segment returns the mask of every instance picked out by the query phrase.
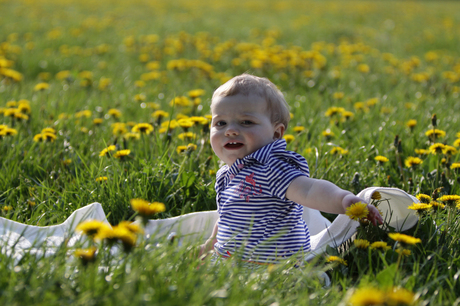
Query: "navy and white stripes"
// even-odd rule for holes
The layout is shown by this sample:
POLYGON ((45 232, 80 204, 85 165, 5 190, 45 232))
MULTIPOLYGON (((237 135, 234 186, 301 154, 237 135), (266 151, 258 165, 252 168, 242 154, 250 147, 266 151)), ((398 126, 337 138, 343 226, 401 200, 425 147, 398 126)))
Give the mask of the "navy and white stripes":
POLYGON ((286 151, 286 143, 284 139, 270 143, 242 159, 238 159, 231 167, 224 166, 218 171, 216 184, 218 212, 219 216, 217 240, 215 250, 221 255, 225 257, 238 253, 244 260, 262 263, 272 263, 301 251, 306 252, 310 250, 310 236, 307 226, 302 218, 303 209, 301 205, 288 200, 285 195, 290 183, 299 176, 309 176, 309 170, 306 160, 300 155, 294 152, 286 151))

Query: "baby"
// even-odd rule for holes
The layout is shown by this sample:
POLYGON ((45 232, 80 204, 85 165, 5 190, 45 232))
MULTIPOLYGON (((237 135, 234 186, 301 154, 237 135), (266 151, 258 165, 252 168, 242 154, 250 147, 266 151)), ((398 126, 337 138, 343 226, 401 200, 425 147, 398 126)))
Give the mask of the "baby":
MULTIPOLYGON (((213 151, 226 164, 217 173, 216 183, 217 201, 219 218, 215 226, 211 237, 201 246, 200 253, 204 254, 214 247, 213 257, 227 258, 237 254, 243 261, 255 263, 275 263, 294 254, 302 254, 310 251, 310 236, 308 227, 302 218, 303 206, 334 214, 343 214, 350 205, 364 200, 328 181, 310 178, 307 162, 302 156, 294 152, 286 151, 286 143, 283 137, 290 118, 288 106, 283 95, 272 82, 265 78, 261 78, 247 74, 235 77, 218 88, 213 94, 211 106, 212 117, 210 141, 213 151)), ((368 205, 369 214, 367 218, 375 225, 383 222, 378 210, 373 205, 368 205)))

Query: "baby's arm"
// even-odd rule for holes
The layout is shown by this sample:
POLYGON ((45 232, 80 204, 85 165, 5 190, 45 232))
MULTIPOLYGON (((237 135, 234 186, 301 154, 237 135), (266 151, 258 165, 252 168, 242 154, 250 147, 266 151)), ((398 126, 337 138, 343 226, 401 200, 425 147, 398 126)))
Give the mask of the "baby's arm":
POLYGON ((212 249, 214 245, 217 241, 217 237, 218 225, 218 221, 216 221, 213 231, 210 238, 208 239, 207 240, 204 244, 200 245, 200 249, 199 254, 200 258, 203 254, 207 254, 212 249))
MULTIPOLYGON (((305 176, 301 176, 294 179, 288 188, 285 196, 290 200, 307 207, 319 210, 324 212, 338 214, 344 214, 349 206, 355 203, 360 202, 367 203, 365 200, 356 196, 350 192, 342 189, 329 181, 310 178, 305 176)), ((378 223, 383 223, 383 220, 377 208, 372 205, 368 205, 369 214, 367 218, 375 225, 378 223)))

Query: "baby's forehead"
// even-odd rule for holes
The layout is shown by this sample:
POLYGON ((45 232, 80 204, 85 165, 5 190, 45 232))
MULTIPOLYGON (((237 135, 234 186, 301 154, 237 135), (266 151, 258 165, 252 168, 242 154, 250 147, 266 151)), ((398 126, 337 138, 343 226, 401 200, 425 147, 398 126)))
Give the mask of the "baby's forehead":
POLYGON ((236 104, 242 101, 246 102, 249 104, 244 103, 240 106, 235 105, 236 109, 231 109, 237 112, 240 108, 245 109, 245 106, 251 107, 252 106, 257 106, 258 112, 264 112, 269 113, 270 108, 269 103, 265 97, 260 95, 252 94, 248 95, 242 94, 234 94, 236 95, 217 96, 213 97, 211 101, 211 111, 213 114, 215 107, 219 107, 223 105, 226 107, 232 107, 232 104, 236 104))

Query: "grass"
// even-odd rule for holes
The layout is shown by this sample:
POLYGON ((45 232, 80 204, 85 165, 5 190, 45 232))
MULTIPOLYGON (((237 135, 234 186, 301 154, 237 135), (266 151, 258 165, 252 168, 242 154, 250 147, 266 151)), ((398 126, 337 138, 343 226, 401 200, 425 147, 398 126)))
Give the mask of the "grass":
MULTIPOLYGON (((2 16, 0 31, 0 200, 2 217, 23 223, 43 226, 61 223, 75 210, 95 201, 100 202, 112 225, 137 217, 129 201, 138 198, 165 203, 166 210, 153 218, 166 218, 191 212, 215 209, 214 175, 221 164, 210 148, 207 124, 174 127, 174 121, 186 116, 207 116, 213 90, 230 77, 245 72, 267 77, 282 89, 294 115, 286 132, 295 136, 287 147, 307 157, 313 177, 326 179, 356 193, 368 186, 398 187, 414 195, 424 193, 436 200, 445 195, 459 195, 458 171, 460 70, 459 45, 459 3, 446 1, 403 2, 333 1, 247 1, 238 5, 222 1, 137 1, 128 3, 117 1, 5 1, 0 1, 2 16), (126 135, 138 123, 150 123, 154 129, 150 134, 126 135), (450 146, 442 153, 416 153, 415 149, 428 150, 435 142, 450 146), (45 128, 54 128, 55 134, 40 142, 33 139, 45 128), (433 140, 425 135, 436 128, 446 133, 433 140), (421 165, 406 166, 407 157, 420 157, 421 165), (113 144, 117 150, 100 158, 101 151, 113 144), (130 149, 128 156, 115 159, 115 151, 130 149), (168 117, 160 119, 151 115, 157 110, 168 112, 168 117), (197 88, 205 91, 197 99, 189 92, 197 88), (343 108, 333 116, 324 115, 333 107, 343 108), (170 102, 179 97, 187 97, 185 105, 170 102), (381 154, 390 160, 382 164, 374 159, 381 154), (179 153, 178 147, 196 144, 179 153), (294 132, 294 126, 304 126, 304 131, 294 132), (348 120, 342 110, 353 112, 348 120), (417 120, 413 127, 408 126, 409 120, 417 120)), ((0 263, 0 299, 3 303, 84 304, 243 304, 286 305, 292 304, 363 305, 351 297, 374 296, 369 289, 402 298, 409 293, 421 305, 458 305, 460 289, 458 210, 455 203, 447 208, 423 212, 418 225, 405 233, 421 239, 422 243, 404 247, 412 253, 406 257, 396 252, 401 247, 383 231, 362 225, 356 237, 388 243, 389 250, 360 249, 350 242, 349 247, 326 252, 347 261, 347 265, 328 261, 326 255, 302 268, 293 268, 293 262, 244 273, 236 262, 217 268, 195 258, 192 245, 181 246, 162 241, 139 239, 131 252, 111 255, 106 244, 98 244, 97 261, 85 265, 72 254, 76 250, 64 248, 49 258, 27 256, 18 262, 3 253, 0 263), (314 275, 324 270, 332 277, 332 286, 326 289, 314 275)))

